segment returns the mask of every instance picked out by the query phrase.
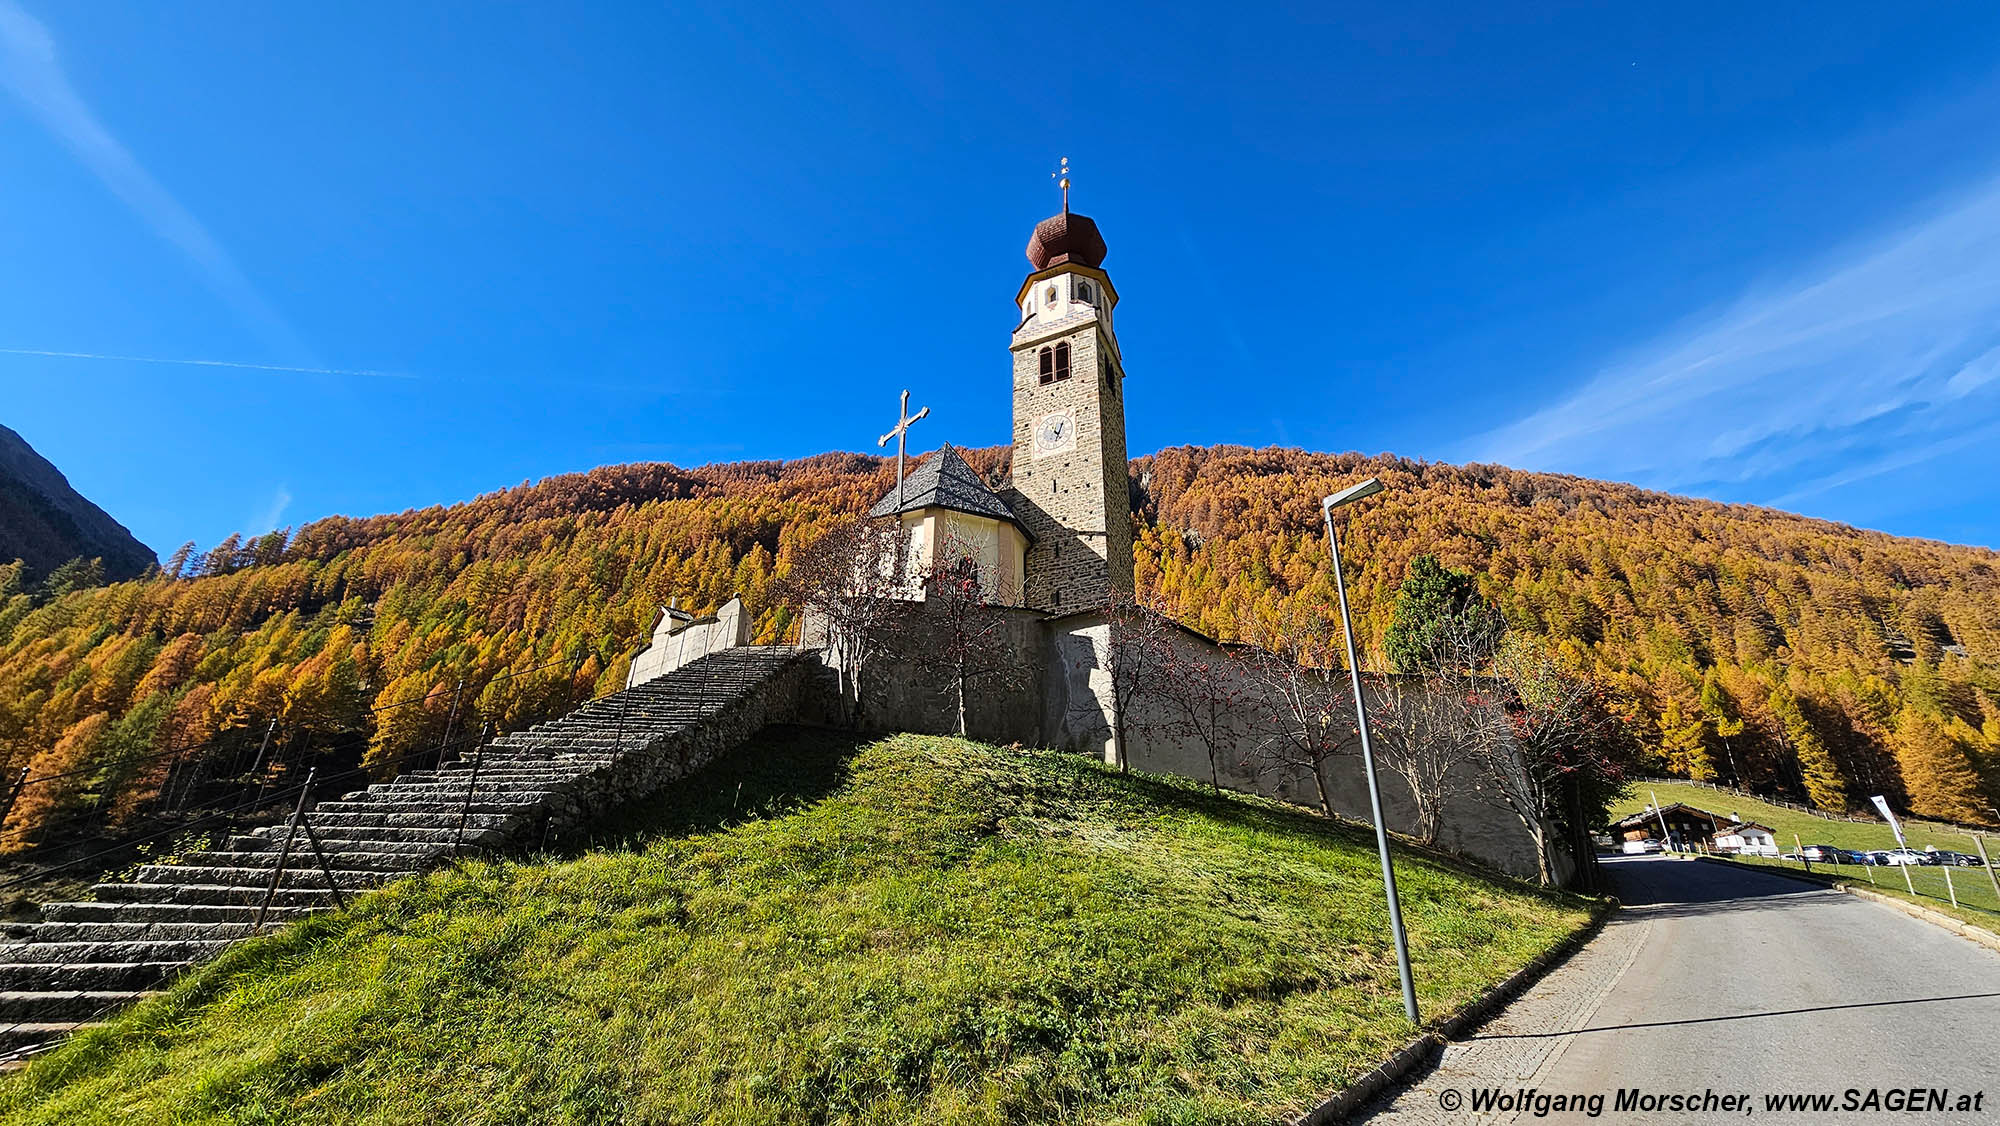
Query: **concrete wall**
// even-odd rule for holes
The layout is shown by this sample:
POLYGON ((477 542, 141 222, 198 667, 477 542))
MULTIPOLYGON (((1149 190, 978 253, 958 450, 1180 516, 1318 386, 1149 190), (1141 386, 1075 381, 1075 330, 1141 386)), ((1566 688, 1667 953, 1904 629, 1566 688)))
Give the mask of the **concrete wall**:
MULTIPOLYGON (((952 678, 941 669, 929 668, 915 654, 930 643, 936 629, 925 621, 931 611, 927 603, 899 605, 883 636, 892 639, 890 652, 872 658, 857 679, 859 700, 855 725, 871 733, 911 732, 945 734, 957 731, 957 703, 952 678)), ((1044 743, 1041 727, 1043 683, 1037 672, 1048 664, 1044 615, 1013 607, 989 607, 979 612, 992 622, 996 635, 994 654, 982 664, 1004 666, 1005 673, 974 675, 967 695, 967 734, 974 739, 1001 744, 1018 743, 1033 745, 1044 743)))
MULTIPOLYGON (((1043 702, 1044 727, 1049 744, 1115 759, 1111 754, 1109 628, 1100 617, 1079 617, 1050 623, 1050 659, 1043 702)), ((1451 774, 1444 796, 1438 846, 1524 878, 1537 877, 1533 839, 1508 807, 1482 793, 1476 770, 1465 764, 1451 774)), ((1249 707, 1224 717, 1214 769, 1226 788, 1320 809, 1320 793, 1308 766, 1282 763, 1265 751, 1267 735, 1261 708, 1249 707)), ((1185 733, 1178 717, 1156 696, 1140 691, 1124 719, 1124 754, 1131 769, 1210 781, 1211 761, 1202 741, 1185 733)), ((1372 824, 1365 771, 1357 748, 1324 764, 1328 803, 1339 817, 1372 824)), ((1244 693, 1255 690, 1226 649, 1193 633, 1176 633, 1181 659, 1210 666, 1220 675, 1236 677, 1244 693)), ((1408 833, 1416 829, 1416 808, 1406 783, 1377 762, 1386 824, 1392 831, 1408 833)), ((1557 861, 1558 876, 1567 870, 1566 861, 1557 861)), ((1405 683, 1398 690, 1422 690, 1405 683)))
POLYGON ((721 650, 747 645, 750 640, 750 623, 739 598, 732 598, 711 618, 684 621, 662 608, 651 642, 633 658, 626 683, 628 688, 663 676, 695 660, 721 650))

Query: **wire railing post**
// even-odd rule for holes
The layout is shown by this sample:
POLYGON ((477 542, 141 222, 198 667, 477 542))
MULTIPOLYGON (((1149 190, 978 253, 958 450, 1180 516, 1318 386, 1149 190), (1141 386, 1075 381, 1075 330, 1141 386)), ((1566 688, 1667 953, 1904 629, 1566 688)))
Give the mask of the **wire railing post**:
POLYGON ((270 720, 252 765, 250 772, 254 777, 264 767, 265 754, 268 749, 278 721, 275 717, 270 720))
POLYGON ((482 725, 478 744, 470 773, 466 794, 457 823, 452 851, 455 856, 462 847, 463 834, 477 783, 479 770, 482 763, 486 736, 491 724, 482 725))
POLYGON ((303 818, 304 809, 309 797, 316 772, 316 767, 309 770, 285 837, 268 887, 253 922, 253 932, 260 929, 282 880, 296 833, 303 818))
POLYGON ((447 750, 450 746, 459 711, 464 679, 459 677, 455 684, 444 733, 438 752, 437 767, 441 769, 447 750))
POLYGON ((309 820, 301 816, 300 823, 306 834, 309 844, 320 867, 327 880, 334 899, 337 910, 344 911, 346 906, 345 898, 340 888, 315 831, 311 825, 309 820))
POLYGON ((174 750, 172 759, 162 777, 160 788, 154 797, 154 810, 156 814, 169 806, 175 784, 178 779, 181 764, 188 748, 182 745, 174 750))
POLYGON ((29 776, 29 770, 28 766, 23 766, 18 773, 13 784, 9 789, 4 800, 4 804, 0 804, 0 829, 4 829, 6 820, 25 786, 29 776))
POLYGON ((272 764, 266 762, 265 755, 275 731, 277 721, 275 718, 270 722, 251 772, 258 776, 258 786, 255 797, 252 801, 251 808, 255 808, 260 805, 268 786, 268 767, 272 764))

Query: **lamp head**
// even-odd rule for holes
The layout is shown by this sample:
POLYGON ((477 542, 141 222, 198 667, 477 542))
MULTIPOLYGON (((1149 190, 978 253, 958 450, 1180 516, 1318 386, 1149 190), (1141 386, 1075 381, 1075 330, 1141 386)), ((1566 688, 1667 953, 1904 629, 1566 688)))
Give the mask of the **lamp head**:
POLYGON ((1322 503, 1323 511, 1330 512, 1334 509, 1355 502, 1383 491, 1384 487, 1378 478, 1372 477, 1325 498, 1322 503))

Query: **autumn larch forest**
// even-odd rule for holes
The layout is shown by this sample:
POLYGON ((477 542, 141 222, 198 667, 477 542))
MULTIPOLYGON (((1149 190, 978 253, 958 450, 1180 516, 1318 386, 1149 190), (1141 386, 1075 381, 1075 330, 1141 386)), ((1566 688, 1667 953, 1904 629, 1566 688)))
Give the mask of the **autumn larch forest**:
MULTIPOLYGON (((181 551, 141 579, 101 585, 87 565, 32 580, 19 565, 0 566, 0 752, 7 774, 54 780, 22 792, 3 844, 18 851, 86 820, 114 827, 157 796, 169 773, 204 758, 397 769, 456 730, 517 729, 617 687, 663 604, 711 608, 740 592, 762 643, 783 640, 796 623, 776 594, 800 546, 863 511, 892 484, 889 463, 867 455, 829 454, 793 462, 614 466, 510 488, 463 504, 364 518, 330 517, 290 531, 181 551)), ((1874 533, 1765 509, 1709 503, 1569 476, 1279 449, 1179 447, 1135 460, 1131 468, 1138 587, 1193 627, 1227 640, 1284 619, 1292 604, 1333 605, 1317 498, 1363 474, 1380 475, 1388 491, 1354 510, 1345 536, 1358 631, 1377 666, 1404 571, 1419 553, 1471 573, 1514 630, 1545 635, 1604 681, 1660 771, 1797 797, 1829 810, 1859 807, 1875 792, 1924 817, 1992 824, 2000 797, 2000 554, 1874 533)), ((975 468, 997 481, 1008 450, 965 451, 975 468)))

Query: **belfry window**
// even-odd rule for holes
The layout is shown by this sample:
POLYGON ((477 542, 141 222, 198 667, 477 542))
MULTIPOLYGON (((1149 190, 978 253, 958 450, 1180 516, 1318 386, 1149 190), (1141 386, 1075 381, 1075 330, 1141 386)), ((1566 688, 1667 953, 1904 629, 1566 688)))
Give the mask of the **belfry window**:
POLYGON ((1077 300, 1087 303, 1092 302, 1092 293, 1091 288, 1087 282, 1079 281, 1076 285, 1077 300))
POLYGON ((1053 379, 1057 381, 1070 379, 1070 345, 1066 342, 1060 342, 1054 346, 1054 370, 1053 379))
POLYGON ((1040 367, 1039 384, 1050 384, 1054 378, 1053 354, 1050 348, 1045 347, 1039 350, 1039 363, 1040 367))

